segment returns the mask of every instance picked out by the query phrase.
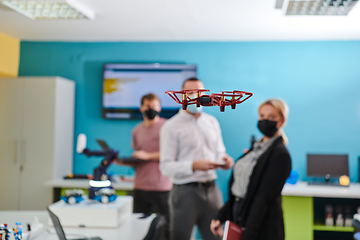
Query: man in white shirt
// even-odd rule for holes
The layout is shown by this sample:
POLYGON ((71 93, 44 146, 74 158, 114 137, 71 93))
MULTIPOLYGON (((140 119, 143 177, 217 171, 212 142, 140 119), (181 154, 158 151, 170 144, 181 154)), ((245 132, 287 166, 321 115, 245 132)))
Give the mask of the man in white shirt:
MULTIPOLYGON (((188 106, 187 110, 182 110, 163 125, 160 134, 160 170, 162 174, 169 177, 174 184, 169 196, 170 218, 170 240, 186 240, 190 238, 193 227, 196 224, 204 240, 218 239, 210 231, 210 223, 223 203, 222 196, 214 181, 217 177, 215 169, 218 168, 228 169, 232 167, 233 163, 233 159, 227 154, 222 138, 220 126, 216 118, 206 113, 202 112, 202 107, 197 108, 195 104, 188 106)), ((198 89, 203 89, 204 87, 202 82, 196 78, 190 78, 185 81, 183 85, 183 90, 198 89)))

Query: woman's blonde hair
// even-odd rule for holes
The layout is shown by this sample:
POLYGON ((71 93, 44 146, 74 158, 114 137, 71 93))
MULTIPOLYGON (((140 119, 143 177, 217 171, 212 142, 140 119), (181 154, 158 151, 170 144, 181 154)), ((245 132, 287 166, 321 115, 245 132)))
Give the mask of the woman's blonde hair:
POLYGON ((258 110, 260 111, 260 108, 264 106, 265 105, 270 105, 274 107, 279 114, 281 118, 284 122, 280 130, 280 133, 284 141, 284 144, 287 145, 288 143, 288 139, 283 129, 287 121, 289 110, 288 106, 285 101, 284 101, 280 99, 270 99, 265 101, 260 105, 258 110))

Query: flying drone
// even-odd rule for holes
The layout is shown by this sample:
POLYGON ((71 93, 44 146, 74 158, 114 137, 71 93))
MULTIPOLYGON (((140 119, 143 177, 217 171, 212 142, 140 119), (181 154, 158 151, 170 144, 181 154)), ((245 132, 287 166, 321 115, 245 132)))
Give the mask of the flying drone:
POLYGON ((220 93, 213 93, 209 95, 203 94, 210 91, 207 89, 193 89, 192 90, 170 91, 164 92, 169 95, 174 101, 182 105, 182 110, 186 110, 188 105, 194 104, 198 107, 203 106, 219 106, 221 112, 225 112, 225 106, 231 106, 232 110, 236 108, 236 104, 242 103, 251 97, 254 93, 242 91, 233 90, 235 91, 223 91, 220 93), (182 100, 179 99, 178 94, 182 94, 182 100), (188 96, 194 94, 196 94, 196 96, 192 98, 188 96))

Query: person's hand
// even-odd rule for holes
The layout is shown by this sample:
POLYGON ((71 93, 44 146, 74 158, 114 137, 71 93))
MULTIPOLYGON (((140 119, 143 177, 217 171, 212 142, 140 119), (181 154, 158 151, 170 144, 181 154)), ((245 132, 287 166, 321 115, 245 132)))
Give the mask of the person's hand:
POLYGON ((220 221, 218 220, 214 220, 214 218, 211 222, 210 227, 211 232, 216 236, 217 235, 221 237, 223 237, 224 231, 223 227, 222 226, 220 221))
POLYGON ((150 160, 150 154, 148 152, 141 150, 137 150, 139 151, 135 151, 132 155, 133 158, 136 159, 146 160, 150 160))
POLYGON ((193 162, 193 169, 194 171, 197 170, 205 171, 213 169, 215 169, 215 163, 208 159, 203 159, 201 160, 200 160, 193 162))
POLYGON ((226 153, 222 159, 224 162, 225 163, 223 167, 221 168, 225 169, 229 169, 233 166, 234 162, 233 158, 231 157, 227 154, 226 153))

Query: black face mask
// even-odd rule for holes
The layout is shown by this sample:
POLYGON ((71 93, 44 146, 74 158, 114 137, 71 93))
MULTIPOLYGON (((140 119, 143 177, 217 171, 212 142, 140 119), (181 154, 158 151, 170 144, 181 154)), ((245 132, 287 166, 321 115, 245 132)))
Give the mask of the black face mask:
POLYGON ((150 120, 154 119, 154 118, 160 113, 150 108, 144 112, 145 116, 150 120))
POLYGON ((276 133, 278 129, 276 125, 277 125, 277 123, 276 121, 266 120, 259 120, 258 123, 258 127, 261 133, 262 132, 265 136, 270 137, 272 137, 276 133))

